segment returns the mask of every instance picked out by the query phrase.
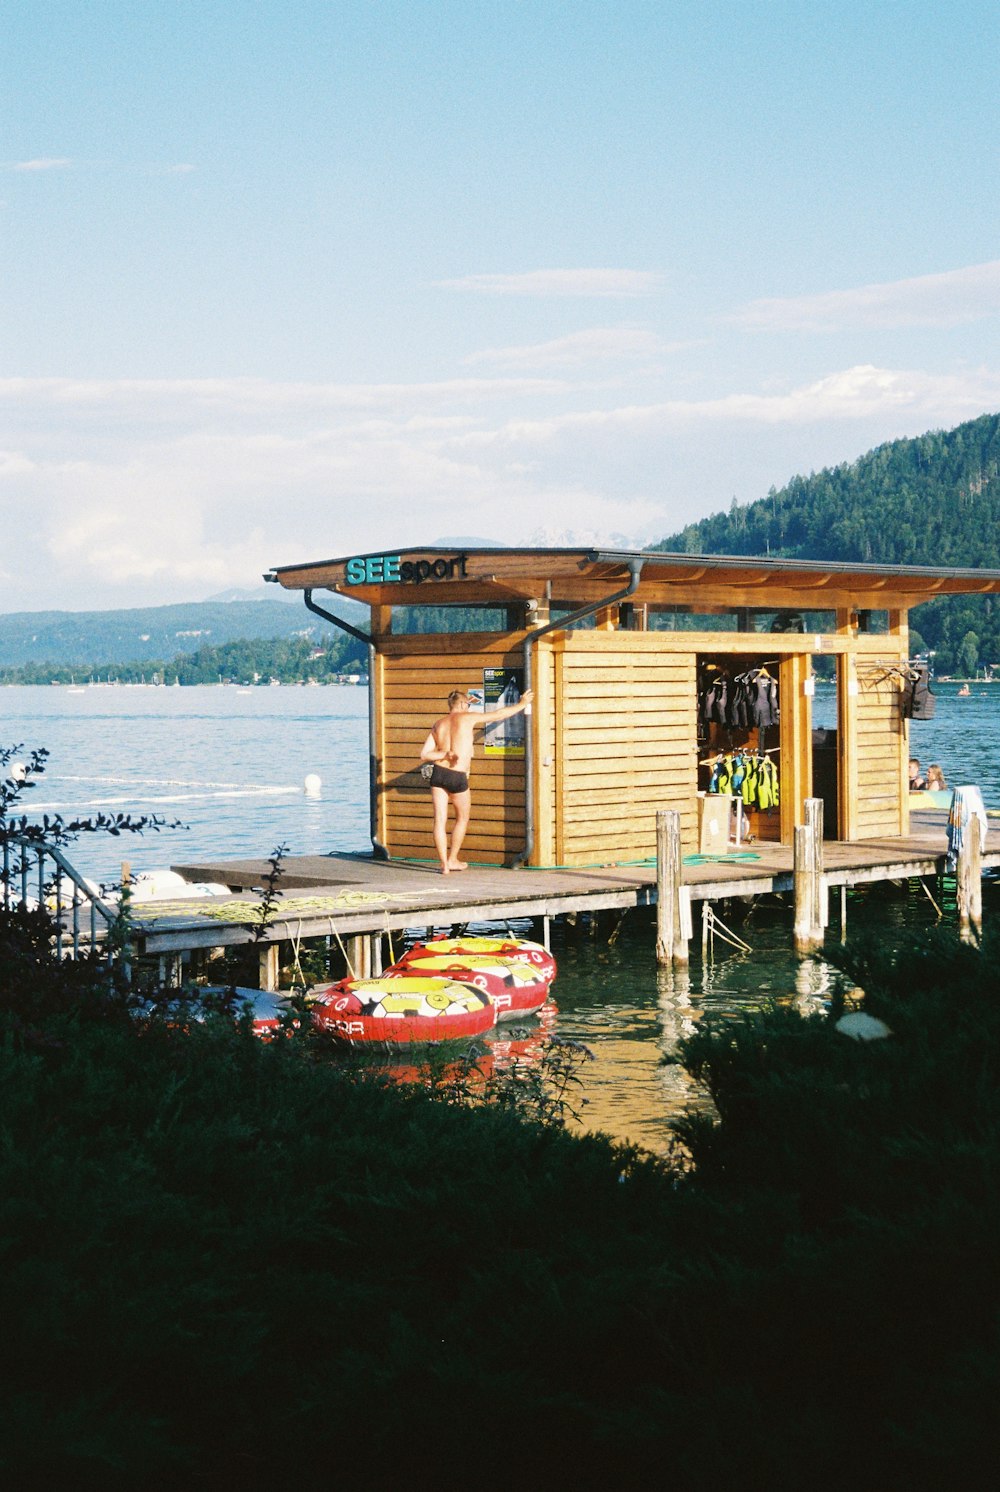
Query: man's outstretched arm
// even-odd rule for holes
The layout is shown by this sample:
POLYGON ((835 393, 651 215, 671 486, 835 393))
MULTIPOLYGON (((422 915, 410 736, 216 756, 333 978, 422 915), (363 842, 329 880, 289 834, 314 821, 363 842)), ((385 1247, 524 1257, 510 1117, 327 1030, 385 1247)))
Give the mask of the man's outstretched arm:
POLYGON ((488 712, 475 721, 475 730, 481 730, 493 724, 522 712, 531 702, 533 698, 533 690, 527 690, 516 704, 504 707, 498 710, 488 712))

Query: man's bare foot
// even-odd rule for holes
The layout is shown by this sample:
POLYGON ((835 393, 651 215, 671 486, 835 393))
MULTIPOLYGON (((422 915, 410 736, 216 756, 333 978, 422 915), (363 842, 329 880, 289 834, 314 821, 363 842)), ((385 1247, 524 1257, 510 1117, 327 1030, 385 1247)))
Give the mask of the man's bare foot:
POLYGON ((450 867, 447 863, 441 866, 441 874, 446 875, 449 873, 450 867))
POLYGON ((458 860, 448 862, 447 869, 451 871, 463 871, 468 868, 468 863, 458 860))

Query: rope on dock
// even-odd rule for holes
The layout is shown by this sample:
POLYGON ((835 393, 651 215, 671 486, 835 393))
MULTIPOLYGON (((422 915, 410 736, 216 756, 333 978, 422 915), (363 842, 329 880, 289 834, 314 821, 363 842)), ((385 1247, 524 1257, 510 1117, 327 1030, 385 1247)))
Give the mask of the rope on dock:
POLYGON ((932 894, 923 877, 918 877, 919 883, 936 911, 939 922, 943 916, 941 908, 932 894))
POLYGON ((751 946, 726 927, 714 910, 710 902, 706 900, 703 904, 703 942, 714 952, 714 941, 716 936, 739 951, 747 953, 753 952, 751 946))
MULTIPOLYGON (((259 920, 259 908, 256 902, 243 901, 211 904, 184 901, 173 904, 157 904, 155 910, 146 910, 152 904, 145 904, 135 919, 144 924, 162 917, 186 917, 210 918, 224 922, 253 924, 259 920)), ((374 893, 350 891, 331 897, 308 897, 284 898, 272 921, 288 921, 286 914, 330 913, 337 910, 363 909, 374 905, 382 907, 387 900, 412 900, 412 893, 374 893)))

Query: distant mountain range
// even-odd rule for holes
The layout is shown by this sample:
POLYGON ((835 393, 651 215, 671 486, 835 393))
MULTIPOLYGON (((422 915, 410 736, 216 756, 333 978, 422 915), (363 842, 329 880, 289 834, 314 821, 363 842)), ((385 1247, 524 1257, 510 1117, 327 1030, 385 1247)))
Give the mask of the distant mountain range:
MULTIPOLYGON (((122 610, 76 612, 54 611, 0 614, 0 667, 47 663, 84 667, 169 659, 181 654, 192 654, 201 647, 243 640, 280 639, 328 634, 332 629, 305 609, 300 596, 282 592, 282 599, 211 601, 122 610)), ((357 627, 366 625, 369 609, 357 602, 339 598, 329 607, 357 627)))
MULTIPOLYGON (((1000 568, 1000 415, 990 414, 948 430, 886 444, 850 463, 799 478, 761 499, 688 525, 650 548, 687 553, 784 556, 825 560, 1000 568)), ((169 659, 228 642, 320 636, 327 626, 306 610, 299 595, 268 586, 247 591, 231 590, 199 603, 111 611, 14 613, 0 616, 0 667, 45 664, 90 666, 169 659)), ((1000 663, 1000 609, 991 598, 961 597, 935 599, 916 608, 911 619, 913 646, 936 650, 939 673, 956 668, 971 674, 981 662, 1000 663)), ((349 623, 366 627, 368 608, 339 596, 333 606, 349 623)), ((538 545, 557 544, 556 536, 540 530, 532 539, 538 545)), ((559 534, 558 545, 585 542, 581 535, 559 534)), ((622 536, 621 548, 636 547, 622 536)))

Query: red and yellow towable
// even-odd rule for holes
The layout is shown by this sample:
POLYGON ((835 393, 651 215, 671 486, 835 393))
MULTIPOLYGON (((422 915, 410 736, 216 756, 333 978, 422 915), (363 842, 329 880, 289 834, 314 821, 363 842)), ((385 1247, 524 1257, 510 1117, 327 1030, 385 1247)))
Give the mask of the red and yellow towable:
POLYGON ((471 955, 498 958, 531 967, 550 985, 556 976, 556 963, 552 954, 539 943, 507 937, 467 936, 437 938, 414 946, 399 961, 399 966, 406 966, 418 959, 430 956, 452 955, 463 961, 471 955))
POLYGON ((434 942, 413 949, 383 977, 394 979, 415 975, 437 976, 473 985, 486 993, 494 1004, 498 1022, 530 1014, 540 1009, 547 999, 551 981, 546 972, 530 961, 495 954, 439 952, 434 942))
POLYGON ((465 1039, 482 1034, 494 1026, 497 1012, 488 994, 479 987, 448 978, 409 975, 402 971, 389 971, 379 978, 342 981, 313 991, 313 1020, 317 1027, 347 1042, 436 1042, 465 1039))

